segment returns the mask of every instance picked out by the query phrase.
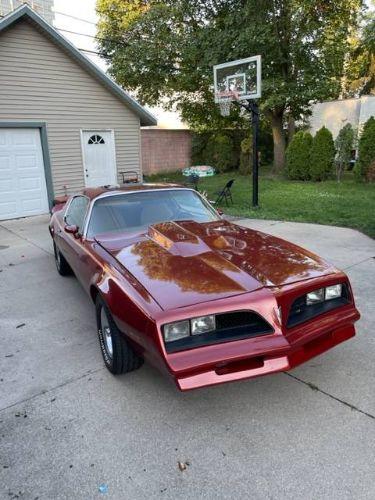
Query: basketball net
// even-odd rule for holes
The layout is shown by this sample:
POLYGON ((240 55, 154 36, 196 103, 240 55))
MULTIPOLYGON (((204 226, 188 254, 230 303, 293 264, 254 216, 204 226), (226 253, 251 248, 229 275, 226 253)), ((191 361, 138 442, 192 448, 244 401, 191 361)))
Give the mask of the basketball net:
POLYGON ((216 94, 216 98, 218 102, 220 108, 220 112, 222 116, 229 116, 230 114, 230 110, 232 103, 232 101, 238 100, 239 98, 239 94, 237 91, 231 90, 227 90, 225 91, 217 92, 216 94))

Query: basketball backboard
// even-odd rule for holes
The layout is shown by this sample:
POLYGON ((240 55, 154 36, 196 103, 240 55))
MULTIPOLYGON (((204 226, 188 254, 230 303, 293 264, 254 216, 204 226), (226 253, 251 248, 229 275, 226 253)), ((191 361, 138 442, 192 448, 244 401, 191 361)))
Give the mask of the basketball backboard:
POLYGON ((258 55, 247 58, 215 65, 213 69, 214 73, 214 80, 215 102, 220 103, 222 96, 231 98, 231 94, 233 91, 232 100, 238 99, 243 100, 261 98, 261 56, 258 55))

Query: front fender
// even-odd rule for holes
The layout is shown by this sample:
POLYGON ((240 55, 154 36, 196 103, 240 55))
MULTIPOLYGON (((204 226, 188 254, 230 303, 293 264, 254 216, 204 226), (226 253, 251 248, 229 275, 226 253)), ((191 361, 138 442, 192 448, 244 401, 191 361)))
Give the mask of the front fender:
POLYGON ((153 318, 152 311, 153 308, 160 310, 159 306, 149 297, 141 295, 124 277, 104 272, 100 276, 96 275, 90 288, 90 295, 94 298, 99 293, 108 307, 113 319, 117 326, 124 336, 132 345, 138 354, 145 358, 154 365, 160 368, 165 368, 161 355, 162 350, 156 324, 153 318))

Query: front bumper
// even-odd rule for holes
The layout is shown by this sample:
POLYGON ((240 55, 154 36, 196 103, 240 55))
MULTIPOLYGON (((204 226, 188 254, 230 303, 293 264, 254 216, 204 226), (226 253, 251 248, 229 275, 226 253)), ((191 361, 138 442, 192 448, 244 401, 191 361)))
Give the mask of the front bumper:
POLYGON ((282 335, 272 335, 197 349, 176 353, 170 356, 168 360, 170 371, 179 389, 183 391, 240 380, 248 379, 274 373, 287 371, 349 339, 355 335, 354 322, 358 320, 360 315, 354 306, 346 306, 325 318, 319 318, 282 335))

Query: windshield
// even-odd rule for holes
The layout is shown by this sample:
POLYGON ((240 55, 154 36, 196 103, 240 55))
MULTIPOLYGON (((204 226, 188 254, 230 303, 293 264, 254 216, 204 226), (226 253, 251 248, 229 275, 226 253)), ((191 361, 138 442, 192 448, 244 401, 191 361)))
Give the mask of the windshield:
POLYGON ((218 220, 216 213, 197 193, 191 190, 177 189, 167 190, 136 192, 110 196, 98 199, 93 206, 88 226, 87 237, 93 237, 98 234, 121 231, 136 231, 144 229, 154 223, 170 221, 191 220, 198 222, 208 222, 218 220))

